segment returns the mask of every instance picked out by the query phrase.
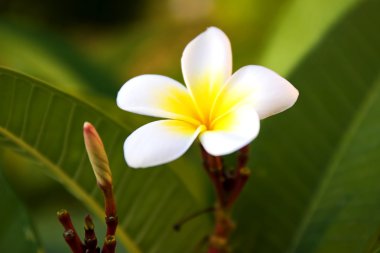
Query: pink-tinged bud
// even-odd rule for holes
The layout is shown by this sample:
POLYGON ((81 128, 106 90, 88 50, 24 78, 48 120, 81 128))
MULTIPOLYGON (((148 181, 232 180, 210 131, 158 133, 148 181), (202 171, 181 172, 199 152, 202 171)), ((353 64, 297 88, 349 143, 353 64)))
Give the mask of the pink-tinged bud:
POLYGON ((96 179, 99 186, 104 190, 112 188, 112 176, 107 155, 105 151, 103 143, 94 126, 90 122, 85 122, 83 128, 84 139, 86 148, 96 179))

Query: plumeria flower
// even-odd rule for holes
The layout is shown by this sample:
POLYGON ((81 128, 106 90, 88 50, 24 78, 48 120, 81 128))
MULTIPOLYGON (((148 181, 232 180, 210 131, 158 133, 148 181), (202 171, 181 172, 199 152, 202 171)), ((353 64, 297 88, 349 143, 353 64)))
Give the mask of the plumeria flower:
POLYGON ((186 47, 182 56, 181 63, 185 86, 175 80, 165 76, 148 74, 135 77, 126 82, 120 90, 117 96, 117 104, 120 108, 133 113, 163 118, 140 127, 127 138, 124 144, 124 151, 126 162, 130 167, 141 168, 159 165, 175 160, 185 153, 194 141, 199 137, 200 143, 208 153, 214 156, 220 156, 233 153, 251 142, 258 134, 260 126, 260 120, 287 109, 294 104, 298 96, 298 91, 286 80, 271 70, 261 66, 251 65, 243 67, 232 74, 232 56, 230 42, 226 35, 218 28, 210 27, 190 42, 186 47))

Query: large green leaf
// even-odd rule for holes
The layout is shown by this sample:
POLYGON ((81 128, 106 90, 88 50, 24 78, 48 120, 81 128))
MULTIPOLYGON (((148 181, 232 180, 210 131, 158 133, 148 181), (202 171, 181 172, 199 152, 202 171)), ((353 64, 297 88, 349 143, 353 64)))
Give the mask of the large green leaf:
POLYGON ((2 202, 0 213, 1 218, 0 235, 0 252, 17 252, 21 253, 25 252, 42 252, 38 244, 36 235, 25 208, 12 191, 4 178, 2 171, 0 171, 0 198, 2 202))
POLYGON ((252 179, 237 205, 237 209, 235 214, 238 224, 235 241, 238 252, 331 252, 338 253, 361 252, 373 248, 373 238, 378 238, 378 229, 380 225, 380 185, 378 181, 380 175, 380 36, 378 32, 380 1, 364 1, 343 18, 325 37, 321 42, 305 59, 288 78, 300 91, 299 100, 294 108, 273 118, 263 121, 261 134, 253 146, 251 166, 253 170, 252 179))
POLYGON ((130 132, 90 106, 59 91, 39 81, 5 69, 0 69, 0 136, 4 143, 11 147, 21 151, 39 162, 51 176, 64 185, 69 191, 86 205, 95 214, 102 218, 102 197, 98 189, 85 152, 82 134, 82 126, 84 121, 93 122, 97 127, 105 143, 113 171, 115 188, 120 220, 119 243, 129 252, 191 252, 208 232, 210 223, 208 217, 202 217, 189 224, 179 233, 174 232, 172 228, 173 224, 187 214, 204 207, 204 201, 190 183, 185 184, 183 179, 177 171, 190 169, 186 163, 177 162, 183 168, 170 168, 166 166, 160 169, 148 170, 132 170, 126 167, 122 153, 122 146, 125 138, 130 132))

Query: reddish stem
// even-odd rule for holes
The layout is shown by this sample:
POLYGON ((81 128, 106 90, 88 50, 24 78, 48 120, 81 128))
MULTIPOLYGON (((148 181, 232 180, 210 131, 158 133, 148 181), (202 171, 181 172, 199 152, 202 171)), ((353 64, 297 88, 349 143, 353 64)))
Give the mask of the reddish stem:
POLYGON ((228 209, 232 208, 233 205, 239 196, 245 185, 250 175, 250 171, 247 168, 243 167, 238 170, 234 187, 229 196, 226 207, 228 209))
POLYGON ((115 235, 118 223, 118 218, 116 214, 116 205, 113 193, 112 186, 112 185, 109 187, 100 187, 102 191, 104 196, 105 210, 105 216, 106 214, 105 220, 107 227, 106 237, 115 235))
POLYGON ((209 239, 209 244, 208 253, 225 253, 229 252, 228 241, 231 233, 235 226, 231 219, 230 210, 244 187, 248 179, 250 174, 249 170, 245 167, 248 160, 248 146, 242 148, 238 153, 235 171, 230 176, 225 169, 221 157, 216 157, 208 154, 201 145, 201 150, 204 167, 212 182, 216 193, 215 222, 215 226, 212 234, 209 239))
POLYGON ((108 237, 107 235, 103 246, 102 253, 114 253, 115 251, 116 245, 116 241, 115 236, 112 235, 108 235, 108 237))
POLYGON ((208 252, 209 253, 225 253, 229 252, 228 242, 230 235, 233 230, 235 226, 231 219, 229 211, 220 206, 216 208, 215 215, 215 225, 213 233, 210 237, 208 252))
POLYGON ((84 246, 81 241, 72 223, 71 218, 67 210, 63 209, 56 213, 60 222, 63 226, 65 230, 63 234, 63 236, 65 240, 71 249, 72 253, 81 253, 85 252, 83 250, 84 246))
POLYGON ((237 165, 236 167, 238 171, 241 168, 245 167, 248 161, 249 155, 249 146, 247 145, 239 150, 237 160, 237 165))
POLYGON ((97 239, 95 234, 94 225, 92 219, 90 215, 87 215, 85 218, 85 228, 84 226, 85 234, 85 238, 84 240, 86 248, 86 253, 96 253, 98 248, 97 247, 97 239))
POLYGON ((212 156, 206 152, 204 148, 201 145, 201 151, 203 162, 204 167, 212 182, 217 196, 218 201, 219 200, 224 200, 221 202, 224 202, 225 197, 225 193, 223 189, 223 174, 222 176, 223 170, 223 165, 220 157, 216 157, 212 156))

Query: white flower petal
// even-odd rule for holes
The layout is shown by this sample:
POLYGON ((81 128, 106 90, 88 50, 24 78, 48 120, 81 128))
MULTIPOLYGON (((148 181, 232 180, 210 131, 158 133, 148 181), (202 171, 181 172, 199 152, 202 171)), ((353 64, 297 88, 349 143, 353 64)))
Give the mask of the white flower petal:
POLYGON ((201 130, 201 127, 196 127, 183 121, 175 120, 160 120, 145 125, 139 128, 130 135, 126 140, 124 144, 124 153, 127 164, 131 167, 136 168, 144 168, 163 164, 175 160, 185 153, 197 137, 201 130))
POLYGON ((214 27, 210 27, 204 32, 199 35, 188 44, 185 49, 181 60, 183 76, 186 84, 198 106, 200 111, 207 114, 213 103, 214 99, 225 82, 231 75, 232 71, 232 56, 230 42, 226 35, 219 29, 214 27))
POLYGON ((130 112, 151 116, 175 119, 182 119, 191 122, 196 118, 196 115, 192 100, 186 88, 178 82, 170 78, 159 75, 142 75, 131 79, 124 84, 118 93, 117 98, 117 104, 120 108, 130 112))
POLYGON ((260 126, 260 122, 259 117, 255 110, 250 105, 244 105, 236 108, 214 122, 212 130, 209 130, 201 133, 200 138, 201 143, 208 153, 215 156, 220 156, 229 154, 238 150, 251 142, 258 134, 260 126))
POLYGON ((292 106, 296 101, 298 97, 298 90, 285 79, 270 69, 260 66, 250 65, 240 69, 227 81, 226 85, 218 98, 217 105, 214 111, 215 115, 220 115, 230 108, 242 103, 247 103, 252 104, 259 115, 261 119, 265 118, 283 111, 292 106))

